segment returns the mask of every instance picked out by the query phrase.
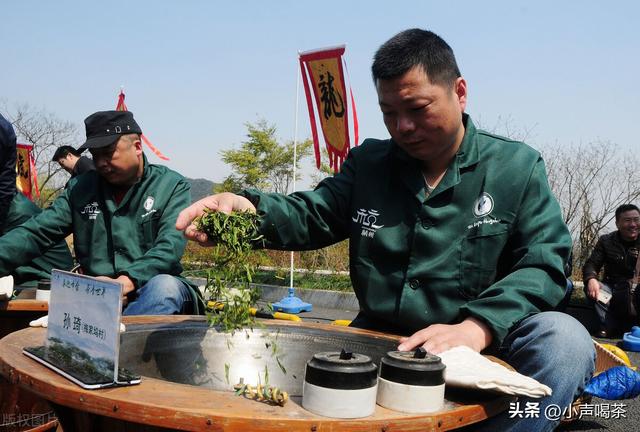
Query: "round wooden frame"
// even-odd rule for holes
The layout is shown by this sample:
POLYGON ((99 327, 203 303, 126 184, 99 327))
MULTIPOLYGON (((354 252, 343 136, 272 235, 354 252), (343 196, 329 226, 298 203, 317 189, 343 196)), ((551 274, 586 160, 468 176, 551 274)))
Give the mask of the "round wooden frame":
MULTIPOLYGON (((0 341, 0 373, 13 383, 51 402, 65 431, 81 430, 108 431, 132 430, 141 431, 177 430, 198 431, 317 431, 409 431, 450 430, 483 420, 505 410, 513 398, 488 394, 483 397, 464 392, 452 399, 449 394, 445 410, 423 415, 401 413, 376 406, 375 414, 366 418, 350 420, 328 418, 315 415, 303 409, 298 401, 292 400, 283 407, 272 406, 235 396, 230 392, 219 391, 144 377, 140 385, 98 390, 85 390, 24 355, 21 350, 26 346, 42 345, 46 336, 46 330, 41 328, 29 328, 10 334, 0 341)), ((124 317, 123 321, 127 326, 146 325, 178 325, 192 321, 201 321, 203 317, 170 316, 156 317, 124 317)), ((284 325, 324 328, 333 332, 367 333, 394 340, 398 337, 359 329, 318 324, 284 322, 284 325)))

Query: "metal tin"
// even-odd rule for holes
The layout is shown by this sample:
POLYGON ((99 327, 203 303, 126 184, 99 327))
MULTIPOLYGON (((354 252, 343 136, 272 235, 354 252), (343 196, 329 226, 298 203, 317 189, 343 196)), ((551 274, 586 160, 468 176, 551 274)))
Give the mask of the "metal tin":
POLYGON ((312 359, 307 362, 303 387, 303 395, 302 404, 305 409, 320 415, 337 418, 359 418, 371 415, 375 409, 377 390, 377 367, 369 356, 343 351, 341 352, 325 352, 315 354, 312 359))
POLYGON ((443 407, 445 383, 444 378, 445 366, 439 357, 427 353, 422 347, 413 352, 390 351, 381 359, 377 403, 387 408, 399 411, 413 413, 422 413, 436 411, 443 407))
POLYGON ((37 284, 36 295, 36 300, 47 301, 51 300, 50 299, 50 294, 51 284, 50 280, 39 280, 37 284))

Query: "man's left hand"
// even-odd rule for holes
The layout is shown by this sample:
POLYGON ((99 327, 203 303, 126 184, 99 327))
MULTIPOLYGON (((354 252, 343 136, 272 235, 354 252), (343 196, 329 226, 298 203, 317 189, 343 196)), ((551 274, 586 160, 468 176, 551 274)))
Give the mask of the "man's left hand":
POLYGON ((480 352, 492 343, 492 334, 486 324, 476 318, 470 317, 458 324, 449 325, 441 324, 435 324, 418 331, 409 337, 400 338, 401 343, 398 347, 398 351, 407 351, 412 350, 420 346, 424 347, 429 353, 436 354, 443 352, 451 348, 462 345, 467 346, 475 351, 480 352))
POLYGON ((127 294, 135 290, 135 286, 132 280, 126 275, 121 275, 116 278, 112 278, 105 276, 98 276, 97 279, 121 283, 123 287, 122 289, 123 303, 124 307, 128 302, 127 294))

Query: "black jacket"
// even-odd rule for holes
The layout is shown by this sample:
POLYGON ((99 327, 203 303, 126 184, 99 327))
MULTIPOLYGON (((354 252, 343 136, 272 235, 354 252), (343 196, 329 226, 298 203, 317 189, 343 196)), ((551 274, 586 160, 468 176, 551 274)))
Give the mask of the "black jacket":
POLYGON ((614 232, 601 236, 590 256, 583 266, 583 279, 585 286, 589 279, 596 278, 604 265, 603 283, 613 284, 632 278, 640 248, 640 237, 634 242, 624 242, 620 236, 618 230, 614 232))
POLYGON ((80 156, 73 169, 72 177, 82 174, 86 172, 95 170, 95 166, 93 160, 88 158, 84 156, 80 156))

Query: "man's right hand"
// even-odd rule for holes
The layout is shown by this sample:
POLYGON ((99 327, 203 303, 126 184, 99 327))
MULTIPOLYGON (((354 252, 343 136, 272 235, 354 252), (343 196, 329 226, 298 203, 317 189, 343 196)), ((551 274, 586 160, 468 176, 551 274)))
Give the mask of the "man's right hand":
POLYGON ((595 278, 590 278, 587 284, 587 296, 593 300, 597 300, 599 294, 600 288, 600 282, 595 278))
POLYGON ((247 199, 241 196, 227 192, 209 196, 198 201, 182 211, 179 215, 176 224, 176 229, 183 231, 185 236, 189 239, 197 242, 204 246, 211 246, 205 233, 198 231, 196 227, 193 223, 194 219, 204 214, 205 210, 209 209, 229 214, 233 211, 249 211, 255 213, 255 206, 247 199))

